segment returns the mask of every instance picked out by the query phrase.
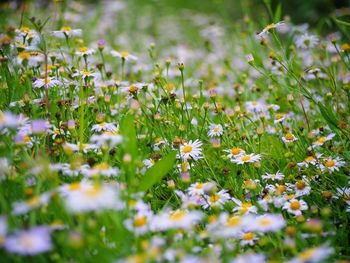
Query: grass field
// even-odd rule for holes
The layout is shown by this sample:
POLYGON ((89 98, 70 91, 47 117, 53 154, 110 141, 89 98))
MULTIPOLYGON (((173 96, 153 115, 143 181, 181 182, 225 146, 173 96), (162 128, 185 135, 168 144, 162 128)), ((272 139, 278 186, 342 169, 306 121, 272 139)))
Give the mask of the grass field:
POLYGON ((350 262, 350 169, 350 56, 348 8, 336 9, 326 15, 319 15, 310 7, 310 14, 315 14, 309 24, 293 24, 303 15, 287 16, 288 8, 278 1, 150 1, 11 1, 0 5, 0 262, 286 262, 350 262))

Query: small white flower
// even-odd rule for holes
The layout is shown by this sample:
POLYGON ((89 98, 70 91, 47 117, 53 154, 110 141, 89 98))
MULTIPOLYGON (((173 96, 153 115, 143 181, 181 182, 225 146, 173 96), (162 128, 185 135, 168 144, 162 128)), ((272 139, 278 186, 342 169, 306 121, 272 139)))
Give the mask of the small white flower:
POLYGON ((191 139, 188 143, 185 143, 180 146, 180 155, 183 160, 186 161, 189 159, 197 160, 202 158, 202 150, 201 148, 202 144, 203 143, 198 140, 195 140, 193 143, 191 139))
POLYGON ((209 127, 208 136, 210 137, 221 136, 223 133, 223 128, 221 124, 210 124, 209 127))
POLYGON ((255 154, 254 153, 250 154, 243 154, 239 156, 234 159, 230 160, 234 163, 239 164, 252 163, 260 161, 261 157, 259 154, 255 154))
POLYGON ((302 211, 309 209, 308 208, 308 206, 306 202, 302 200, 292 199, 289 201, 288 201, 284 204, 282 209, 287 210, 287 212, 296 216, 298 216, 302 215, 302 211))
POLYGON ((127 61, 128 60, 137 60, 137 57, 129 53, 130 52, 123 51, 117 52, 119 51, 112 50, 111 52, 112 56, 121 58, 127 61))

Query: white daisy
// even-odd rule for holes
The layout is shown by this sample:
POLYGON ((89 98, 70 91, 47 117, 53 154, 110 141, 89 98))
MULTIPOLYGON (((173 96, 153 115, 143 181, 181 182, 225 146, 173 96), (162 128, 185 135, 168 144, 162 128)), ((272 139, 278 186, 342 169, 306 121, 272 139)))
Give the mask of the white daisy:
POLYGON ((202 150, 201 148, 202 144, 203 143, 198 140, 195 140, 193 143, 191 139, 187 144, 186 142, 180 146, 180 155, 183 160, 186 161, 189 159, 197 160, 202 158, 202 150))
POLYGON ((223 128, 221 124, 210 124, 209 127, 208 136, 210 137, 221 136, 223 133, 223 128))

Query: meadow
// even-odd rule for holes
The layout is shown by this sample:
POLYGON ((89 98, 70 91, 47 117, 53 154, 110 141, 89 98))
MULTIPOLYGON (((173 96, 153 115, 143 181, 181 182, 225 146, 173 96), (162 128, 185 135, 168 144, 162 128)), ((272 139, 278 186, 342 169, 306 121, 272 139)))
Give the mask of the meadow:
POLYGON ((233 1, 234 5, 227 5, 227 1, 188 2, 186 6, 176 5, 176 1, 117 1, 27 1, 2 3, 0 10, 0 262, 241 262, 350 262, 350 126, 350 35, 347 8, 339 9, 315 23, 293 24, 293 18, 284 13, 282 1, 276 5, 267 0, 260 6, 254 6, 254 1, 233 1))

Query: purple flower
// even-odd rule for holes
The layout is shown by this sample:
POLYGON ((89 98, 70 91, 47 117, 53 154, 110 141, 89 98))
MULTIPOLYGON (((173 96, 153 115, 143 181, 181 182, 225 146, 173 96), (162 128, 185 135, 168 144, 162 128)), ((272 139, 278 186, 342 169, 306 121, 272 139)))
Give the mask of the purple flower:
POLYGON ((7 237, 5 241, 4 247, 8 252, 15 253, 23 255, 33 255, 46 252, 52 249, 51 232, 52 231, 49 227, 43 226, 38 226, 40 227, 35 227, 28 230, 23 230, 19 231, 14 234, 7 237))

